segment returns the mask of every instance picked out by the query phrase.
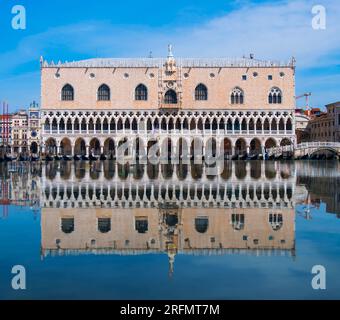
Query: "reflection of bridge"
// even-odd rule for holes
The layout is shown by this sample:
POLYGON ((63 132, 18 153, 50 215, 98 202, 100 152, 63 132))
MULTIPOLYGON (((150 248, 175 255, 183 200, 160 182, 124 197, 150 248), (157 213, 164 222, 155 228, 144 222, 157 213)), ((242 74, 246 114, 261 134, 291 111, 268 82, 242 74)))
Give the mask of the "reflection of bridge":
POLYGON ((312 158, 317 155, 322 155, 326 157, 334 158, 335 157, 340 158, 340 143, 336 142, 308 142, 306 143, 302 143, 295 146, 290 145, 288 146, 282 146, 268 149, 269 156, 273 155, 277 157, 285 153, 294 153, 295 159, 312 158))

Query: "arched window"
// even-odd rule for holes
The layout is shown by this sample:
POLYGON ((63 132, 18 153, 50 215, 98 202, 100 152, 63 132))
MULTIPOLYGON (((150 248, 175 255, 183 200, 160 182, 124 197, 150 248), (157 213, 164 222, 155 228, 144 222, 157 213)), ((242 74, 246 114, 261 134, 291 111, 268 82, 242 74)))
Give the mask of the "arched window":
POLYGON ((72 133, 72 128, 73 130, 72 126, 73 128, 72 121, 73 120, 69 119, 67 120, 66 129, 68 133, 72 133))
POLYGON ((282 214, 272 213, 270 213, 269 216, 269 222, 273 230, 276 231, 281 229, 283 225, 283 218, 282 214))
POLYGON ((135 228, 138 233, 143 234, 147 232, 148 230, 148 218, 146 217, 136 217, 135 224, 135 228))
POLYGON ((205 217, 195 218, 195 228, 197 232, 201 233, 205 233, 208 229, 209 225, 209 221, 208 218, 205 217))
POLYGON ((44 130, 47 131, 45 132, 50 131, 50 126, 51 128, 50 124, 50 120, 48 119, 46 119, 44 127, 44 130))
POLYGON ((98 88, 98 101, 109 101, 110 99, 110 89, 105 83, 98 88))
POLYGON ((61 97, 62 101, 73 101, 74 99, 74 90, 72 86, 68 84, 67 84, 62 88, 62 92, 61 97))
POLYGON ((177 104, 177 93, 173 90, 172 89, 168 90, 165 94, 164 99, 164 103, 167 104, 177 104))
POLYGON ((239 230, 243 230, 244 228, 245 219, 245 215, 243 214, 232 214, 232 225, 233 229, 239 231, 239 230))
POLYGON ((109 218, 98 218, 98 231, 100 231, 102 233, 107 233, 111 231, 111 219, 109 218))
POLYGON ((280 89, 276 87, 273 87, 270 92, 268 98, 269 105, 270 104, 281 104, 282 102, 282 93, 280 89))
POLYGON ((234 88, 231 94, 231 104, 243 104, 244 102, 244 95, 243 90, 237 87, 235 88, 234 88))
POLYGON ((74 218, 62 218, 61 221, 61 229, 63 233, 69 234, 73 232, 74 230, 74 218))
POLYGON ((140 84, 136 87, 135 92, 135 100, 140 101, 144 101, 148 100, 148 91, 146 86, 142 84, 140 84))
POLYGON ((208 98, 208 92, 207 87, 203 84, 199 84, 195 89, 195 100, 207 100, 208 98))

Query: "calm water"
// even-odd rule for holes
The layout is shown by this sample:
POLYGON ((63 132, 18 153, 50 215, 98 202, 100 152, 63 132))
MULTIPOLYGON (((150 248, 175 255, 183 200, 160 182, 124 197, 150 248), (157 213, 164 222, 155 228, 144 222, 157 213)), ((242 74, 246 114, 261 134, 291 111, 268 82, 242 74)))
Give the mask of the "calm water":
POLYGON ((214 176, 208 168, 199 165, 149 166, 138 165, 121 167, 113 162, 84 163, 62 162, 25 165, 1 164, 0 275, 0 299, 283 299, 313 299, 340 298, 340 162, 255 162, 226 162, 214 176), (11 286, 11 270, 14 265, 25 266, 27 274, 27 290, 15 292, 11 286), (314 291, 311 285, 312 277, 311 270, 314 265, 323 265, 327 271, 327 291, 314 291))

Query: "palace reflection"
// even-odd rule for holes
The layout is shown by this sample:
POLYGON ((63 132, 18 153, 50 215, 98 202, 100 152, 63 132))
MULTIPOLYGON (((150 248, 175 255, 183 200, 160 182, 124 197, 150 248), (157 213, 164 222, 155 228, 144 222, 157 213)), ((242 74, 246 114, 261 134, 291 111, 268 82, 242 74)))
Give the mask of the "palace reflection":
POLYGON ((224 163, 218 175, 210 175, 208 168, 202 165, 166 165, 158 166, 146 165, 122 166, 112 161, 92 162, 56 162, 14 166, 0 165, 1 177, 1 187, 0 194, 3 207, 9 204, 30 206, 34 208, 41 208, 41 254, 43 259, 49 256, 86 254, 117 254, 124 255, 162 253, 167 254, 169 261, 169 273, 173 274, 175 257, 182 254, 200 255, 249 254, 295 256, 295 206, 325 202, 328 212, 339 214, 339 162, 323 164, 313 162, 229 161, 224 163))
POLYGON ((79 163, 64 163, 61 168, 57 163, 52 163, 45 167, 42 180, 42 256, 77 254, 116 254, 127 255, 134 254, 167 253, 169 260, 169 273, 173 272, 174 261, 177 254, 203 255, 240 253, 247 254, 284 255, 295 256, 295 218, 293 197, 295 186, 294 166, 287 163, 261 162, 226 162, 218 176, 209 176, 208 168, 202 165, 120 166, 113 162, 79 163))

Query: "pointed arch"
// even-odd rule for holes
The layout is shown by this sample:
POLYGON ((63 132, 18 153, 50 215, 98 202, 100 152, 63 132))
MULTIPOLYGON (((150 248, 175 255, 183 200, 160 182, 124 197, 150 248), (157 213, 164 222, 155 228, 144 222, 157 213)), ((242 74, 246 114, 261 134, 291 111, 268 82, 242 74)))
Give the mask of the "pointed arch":
POLYGON ((103 84, 98 88, 97 95, 97 100, 100 101, 110 101, 111 97, 111 94, 109 86, 105 84, 103 84))
POLYGON ((74 128, 75 133, 79 133, 80 129, 80 123, 78 118, 77 117, 74 121, 74 126, 73 124, 74 128))
POLYGON ((268 100, 269 104, 281 104, 282 102, 282 90, 277 87, 272 87, 270 91, 268 96, 268 100))
POLYGON ((165 93, 164 98, 164 103, 167 104, 176 104, 178 103, 177 94, 174 90, 170 89, 165 93))
POLYGON ((82 133, 86 133, 87 131, 87 125, 86 120, 84 117, 81 122, 81 131, 82 133))
POLYGON ((64 101, 73 101, 74 99, 74 88, 69 84, 65 84, 61 91, 61 100, 64 101))
POLYGON ((235 87, 232 91, 230 96, 230 100, 231 104, 243 104, 244 102, 244 93, 242 89, 238 87, 235 87))
POLYGON ((195 89, 195 100, 198 101, 203 101, 208 100, 208 90, 206 86, 203 84, 201 83, 197 85, 195 89))
POLYGON ((148 91, 147 87, 143 84, 139 84, 135 89, 135 100, 140 101, 147 101, 148 99, 148 91))
POLYGON ((59 131, 62 133, 66 132, 65 131, 66 126, 65 125, 65 120, 62 118, 59 123, 59 131))

